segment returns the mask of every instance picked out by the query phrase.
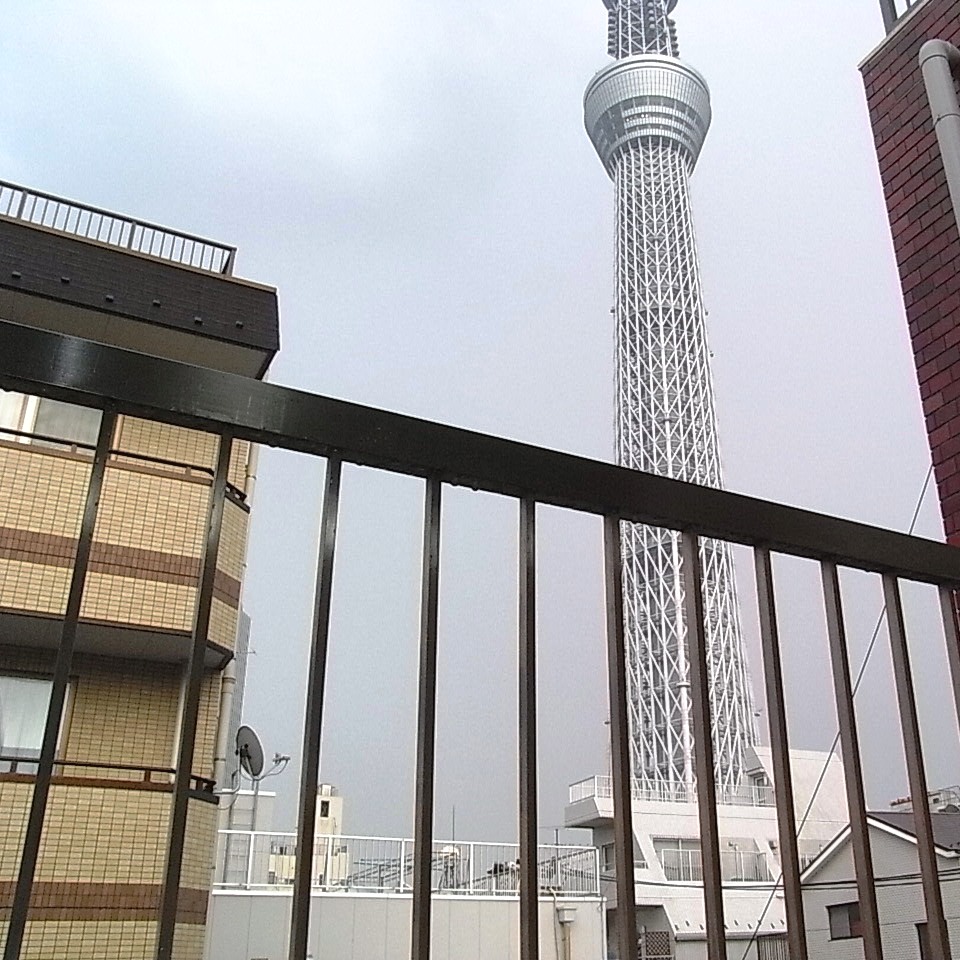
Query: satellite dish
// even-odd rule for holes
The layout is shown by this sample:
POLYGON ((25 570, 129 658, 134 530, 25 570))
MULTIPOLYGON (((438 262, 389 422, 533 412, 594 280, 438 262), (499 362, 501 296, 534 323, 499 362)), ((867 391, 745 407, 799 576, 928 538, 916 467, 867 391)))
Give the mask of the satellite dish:
POLYGON ((263 772, 264 760, 263 748, 259 738, 255 731, 250 726, 242 725, 238 728, 236 739, 236 747, 242 768, 252 780, 257 780, 263 772))

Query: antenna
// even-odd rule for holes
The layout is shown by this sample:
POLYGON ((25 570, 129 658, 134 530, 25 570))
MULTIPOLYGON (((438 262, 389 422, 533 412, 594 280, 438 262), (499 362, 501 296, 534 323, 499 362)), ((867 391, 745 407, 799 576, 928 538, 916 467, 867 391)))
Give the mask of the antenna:
POLYGON ((238 729, 236 739, 236 749, 241 766, 251 780, 257 781, 263 772, 264 762, 263 748, 260 740, 253 728, 247 725, 241 725, 238 729))

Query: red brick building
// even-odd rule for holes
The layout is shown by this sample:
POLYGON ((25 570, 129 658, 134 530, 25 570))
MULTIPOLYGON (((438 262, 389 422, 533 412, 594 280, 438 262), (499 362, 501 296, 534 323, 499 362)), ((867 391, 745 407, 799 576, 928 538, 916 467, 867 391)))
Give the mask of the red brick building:
POLYGON ((940 39, 960 45, 960 0, 919 0, 889 25, 889 33, 883 43, 866 58, 861 67, 900 277, 946 534, 949 541, 960 545, 960 239, 919 63, 920 48, 927 40, 940 39))

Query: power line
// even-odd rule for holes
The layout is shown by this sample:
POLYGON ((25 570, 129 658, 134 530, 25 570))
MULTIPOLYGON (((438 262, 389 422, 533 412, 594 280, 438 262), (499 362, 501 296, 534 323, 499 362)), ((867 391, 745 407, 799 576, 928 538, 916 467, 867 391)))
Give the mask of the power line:
MULTIPOLYGON (((797 832, 798 838, 806 824, 819 791, 829 768, 830 761, 839 744, 840 734, 838 730, 800 822, 797 832)), ((881 627, 886 615, 886 604, 884 603, 873 631, 871 639, 853 685, 853 695, 856 696, 877 641, 881 627)), ((751 947, 755 944, 758 932, 783 881, 782 869, 773 886, 757 923, 756 928, 740 960, 746 960, 751 947)), ((926 475, 908 530, 909 535, 913 535, 934 469, 932 462, 926 475)))

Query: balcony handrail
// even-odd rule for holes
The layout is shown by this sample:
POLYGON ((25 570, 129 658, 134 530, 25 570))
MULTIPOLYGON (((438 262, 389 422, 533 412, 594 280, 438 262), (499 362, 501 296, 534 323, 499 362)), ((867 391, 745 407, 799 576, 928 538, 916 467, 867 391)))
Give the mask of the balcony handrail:
MULTIPOLYGON (((142 774, 140 782, 161 785, 172 785, 176 772, 175 768, 138 764, 120 763, 112 761, 82 760, 73 760, 65 758, 54 760, 54 768, 61 768, 60 777, 64 768, 83 770, 107 770, 125 773, 135 772, 142 774), (154 779, 154 775, 170 776, 171 780, 166 784, 154 779)), ((27 767, 36 765, 38 758, 19 754, 0 754, 0 776, 11 775, 28 778, 32 775, 29 771, 22 771, 18 769, 21 765, 27 767), (5 771, 1 768, 8 764, 11 768, 5 771)), ((215 780, 195 774, 191 774, 190 778, 193 789, 212 794, 215 787, 215 780)), ((100 782, 102 778, 91 778, 100 782)))
MULTIPOLYGON (((201 474, 213 481, 214 471, 211 466, 194 464, 183 461, 115 448, 111 448, 107 453, 114 464, 119 460, 133 460, 155 465, 170 467, 193 476, 201 474)), ((24 431, 0 426, 0 441, 9 436, 24 442, 38 442, 66 448, 71 453, 81 451, 92 455, 95 450, 95 445, 78 441, 74 441, 29 431, 24 431)), ((227 491, 236 500, 245 505, 247 494, 227 480, 227 491)))
MULTIPOLYGON (((762 851, 738 850, 722 850, 720 854, 722 879, 726 882, 751 883, 768 883, 772 881, 766 853, 762 851)), ((700 850, 673 849, 668 847, 660 850, 659 857, 667 881, 701 883, 703 879, 702 854, 700 850)))
POLYGON ((86 340, 0 320, 0 387, 100 408, 108 403, 119 412, 286 449, 414 476, 435 478, 445 483, 634 522, 643 523, 866 571, 952 588, 960 587, 960 552, 954 546, 853 521, 505 439, 232 374, 132 352, 86 340))
MULTIPOLYGON (((631 795, 634 800, 662 802, 694 802, 698 799, 695 785, 692 789, 681 783, 653 786, 646 785, 638 777, 631 780, 631 795)), ((773 787, 751 784, 745 784, 738 787, 717 791, 717 804, 731 806, 775 807, 775 795, 773 787)), ((569 785, 569 803, 575 803, 594 798, 611 798, 613 794, 612 777, 604 775, 597 775, 569 785)))
POLYGON ((158 224, 0 179, 0 217, 39 226, 120 249, 126 249, 152 258, 225 276, 232 275, 237 247, 183 231, 171 229, 158 224), (41 201, 43 206, 38 218, 36 209, 41 201), (48 216, 51 202, 54 206, 52 216, 48 216), (72 216, 75 229, 68 229, 72 216), (86 215, 86 228, 80 228, 86 215))

